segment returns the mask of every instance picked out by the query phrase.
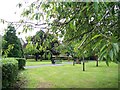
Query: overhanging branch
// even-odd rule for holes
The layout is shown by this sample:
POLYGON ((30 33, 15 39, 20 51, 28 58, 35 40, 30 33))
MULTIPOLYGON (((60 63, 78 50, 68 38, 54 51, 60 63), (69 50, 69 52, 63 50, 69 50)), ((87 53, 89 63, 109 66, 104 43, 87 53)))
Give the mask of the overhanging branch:
MULTIPOLYGON (((99 26, 98 24, 104 19, 107 14, 108 16, 108 14, 110 11, 111 9, 112 11, 113 6, 114 7, 113 5, 111 8, 109 11, 105 10, 107 11, 100 20, 95 26, 95 27, 88 31, 87 31, 84 33, 80 35, 74 37, 65 41, 64 42, 64 43, 75 39, 81 37, 82 37, 86 34, 91 33, 99 26)), ((88 38, 90 34, 89 34, 87 38, 86 39, 88 38)), ((85 41, 86 41, 86 40, 85 39, 85 41)))

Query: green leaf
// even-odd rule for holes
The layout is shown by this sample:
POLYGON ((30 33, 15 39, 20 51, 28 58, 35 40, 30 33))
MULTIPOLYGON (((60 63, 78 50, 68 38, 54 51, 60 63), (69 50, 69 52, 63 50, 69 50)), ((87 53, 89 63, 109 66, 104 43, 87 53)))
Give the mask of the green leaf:
POLYGON ((36 14, 32 14, 31 19, 34 19, 35 15, 36 14))
POLYGON ((112 42, 117 43, 118 42, 115 36, 112 36, 111 39, 112 42))
POLYGON ((114 56, 115 55, 116 57, 117 53, 115 48, 114 48, 112 48, 114 56))
POLYGON ((112 48, 109 53, 109 57, 110 57, 112 61, 113 59, 113 53, 112 48))
POLYGON ((95 1, 94 4, 94 8, 97 14, 98 12, 98 0, 93 0, 95 1))
POLYGON ((104 51, 107 46, 106 43, 100 50, 100 52, 104 51))
POLYGON ((118 43, 113 43, 112 45, 114 49, 115 49, 118 54, 119 51, 119 47, 118 43))
POLYGON ((101 43, 102 40, 97 41, 99 42, 94 43, 94 45, 92 45, 92 47, 93 51, 98 48, 101 43))
POLYGON ((73 22, 70 22, 70 28, 74 30, 75 29, 75 25, 73 25, 73 22))
POLYGON ((112 13, 114 16, 115 13, 114 8, 112 8, 112 13))
POLYGON ((106 61, 107 66, 109 66, 109 60, 107 58, 106 61))
POLYGON ((100 56, 99 56, 98 60, 103 60, 103 58, 106 54, 106 49, 102 52, 100 52, 100 56))
POLYGON ((103 35, 99 34, 94 36, 93 35, 92 40, 97 38, 98 37, 102 36, 103 35))
POLYGON ((35 17, 36 20, 40 19, 39 18, 38 12, 35 17))
POLYGON ((106 65, 109 66, 110 58, 107 54, 106 59, 106 65))

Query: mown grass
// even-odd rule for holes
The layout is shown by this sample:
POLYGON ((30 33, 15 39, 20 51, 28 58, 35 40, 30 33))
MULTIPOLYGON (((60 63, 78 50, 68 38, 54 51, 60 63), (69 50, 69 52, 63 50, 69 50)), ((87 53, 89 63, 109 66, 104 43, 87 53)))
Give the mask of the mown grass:
POLYGON ((26 88, 117 88, 118 86, 118 64, 112 63, 110 63, 110 67, 106 66, 105 62, 100 62, 98 67, 95 66, 95 62, 90 62, 86 63, 86 71, 82 71, 82 64, 76 64, 75 66, 71 65, 57 66, 49 66, 37 68, 31 69, 27 69, 21 72, 26 78, 27 82, 23 87, 26 88))
MULTIPOLYGON (((35 61, 35 59, 27 59, 26 62, 26 66, 35 66, 43 64, 51 64, 51 60, 45 60, 39 61, 41 60, 35 61)), ((65 62, 69 62, 66 60, 62 60, 63 64, 65 62)), ((58 61, 57 63, 59 64, 58 61)))
POLYGON ((35 61, 35 59, 27 59, 26 62, 26 66, 34 66, 44 64, 51 64, 51 61, 49 60, 45 60, 39 61, 41 60, 35 61))

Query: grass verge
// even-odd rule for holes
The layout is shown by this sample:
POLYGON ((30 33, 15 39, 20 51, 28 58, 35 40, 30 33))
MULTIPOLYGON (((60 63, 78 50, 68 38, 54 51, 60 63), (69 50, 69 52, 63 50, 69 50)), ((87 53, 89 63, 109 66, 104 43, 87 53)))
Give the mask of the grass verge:
POLYGON ((27 82, 24 88, 118 88, 118 64, 113 63, 111 62, 109 67, 107 66, 106 66, 105 62, 101 62, 99 63, 99 67, 95 67, 95 62, 89 62, 87 63, 86 64, 86 71, 82 71, 82 64, 77 64, 74 66, 70 65, 56 66, 49 66, 38 68, 31 69, 27 69, 21 72, 22 74, 26 76, 27 82))

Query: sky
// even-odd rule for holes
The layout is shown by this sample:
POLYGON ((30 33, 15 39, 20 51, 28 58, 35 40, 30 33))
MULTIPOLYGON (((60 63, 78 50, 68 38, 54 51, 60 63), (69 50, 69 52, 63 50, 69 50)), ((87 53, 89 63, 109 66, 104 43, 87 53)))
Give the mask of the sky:
MULTIPOLYGON (((0 10, 1 14, 0 15, 0 19, 3 19, 9 21, 18 21, 20 17, 20 12, 21 12, 16 6, 19 2, 21 0, 1 0, 0 3, 0 10), (15 15, 16 10, 17 12, 15 15)), ((8 25, 4 24, 6 25, 0 24, 0 25, 0 31, 4 31, 2 30, 1 29, 7 28, 5 27, 8 25)))
MULTIPOLYGON (((17 6, 18 3, 21 2, 26 2, 24 1, 28 2, 32 2, 34 0, 1 0, 0 3, 0 13, 1 11, 0 15, 0 19, 3 19, 7 21, 19 21, 20 19, 20 15, 23 9, 21 7, 21 9, 18 7, 17 6)), ((25 36, 34 35, 35 35, 36 32, 35 31, 31 31, 33 32, 23 33, 18 36, 19 38, 23 38, 24 42, 25 40, 25 36)), ((6 30, 7 24, 4 24, 0 23, 0 34, 3 35, 4 31, 5 28, 6 30)), ((20 31, 23 29, 21 28, 19 29, 17 30, 20 31)), ((24 6, 25 7, 28 5, 24 6)))
MULTIPOLYGON (((24 7, 25 8, 31 3, 35 1, 36 0, 1 0, 0 3, 0 13, 1 11, 0 15, 0 19, 3 19, 7 21, 14 22, 18 22, 19 21, 21 17, 20 16, 23 10, 23 9, 24 7), (22 5, 23 8, 20 8, 18 7, 17 6, 18 3, 23 3, 23 2, 27 2, 26 6, 25 3, 23 7, 22 5)), ((38 29, 34 29, 33 31, 29 31, 26 33, 22 33, 19 35, 17 34, 18 37, 18 38, 22 38, 24 41, 25 43, 26 41, 25 37, 30 36, 32 36, 36 34, 36 32, 40 30, 41 29, 36 28, 38 29)), ((0 35, 3 35, 6 28, 7 28, 7 24, 4 24, 0 23, 0 35)), ((24 29, 20 28, 17 30, 17 33, 19 32, 23 32, 21 31, 24 29)), ((42 19, 41 22, 44 22, 42 19)), ((44 31, 46 31, 45 28, 44 31)), ((41 26, 44 27, 46 26, 41 26)))

